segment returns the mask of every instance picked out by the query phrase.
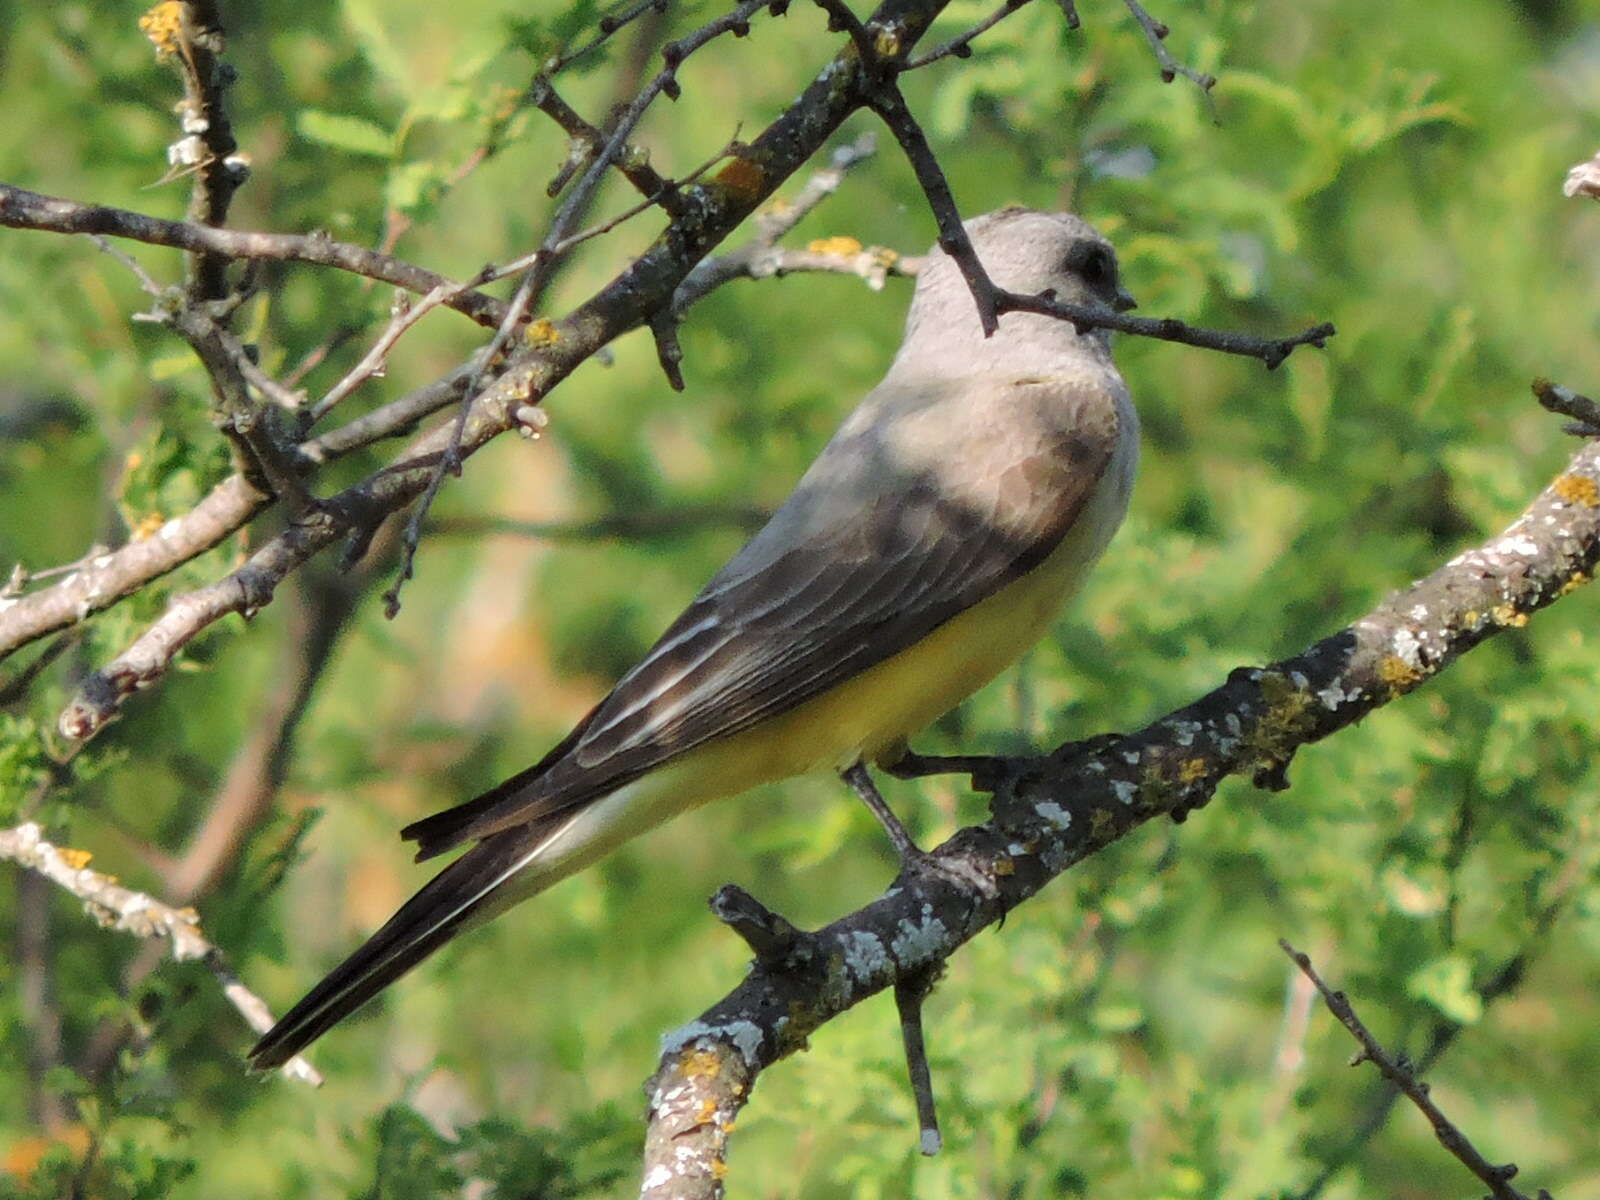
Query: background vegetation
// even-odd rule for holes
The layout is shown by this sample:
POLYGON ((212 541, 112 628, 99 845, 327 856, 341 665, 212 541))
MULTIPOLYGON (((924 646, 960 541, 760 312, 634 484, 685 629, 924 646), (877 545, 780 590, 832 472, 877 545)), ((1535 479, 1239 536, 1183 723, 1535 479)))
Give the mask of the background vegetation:
MULTIPOLYGON (((1509 519, 1567 456, 1562 434, 1526 394, 1531 375, 1600 386, 1600 211, 1560 196, 1561 174, 1600 138, 1600 5, 1556 0, 1208 0, 1164 6, 1176 55, 1219 76, 1214 115, 1197 88, 1165 85, 1121 4, 1086 0, 1078 33, 1038 3, 908 84, 967 214, 1015 202, 1076 208, 1115 240, 1143 312, 1273 333, 1332 319, 1339 337, 1270 374, 1254 362, 1125 338, 1117 352, 1146 422, 1145 458, 1130 520, 1082 598, 1045 645, 928 736, 925 749, 1003 750, 1140 725, 1248 664, 1296 650, 1509 519)), ((1580 596, 1470 656, 1440 681, 1296 760, 1291 791, 1271 796, 1235 782, 1182 828, 1151 828, 1098 856, 956 958, 927 1011, 947 1151, 921 1159, 890 1000, 863 1005, 762 1081, 735 1140, 734 1196, 1235 1197, 1303 1195, 1329 1166, 1325 1197, 1464 1197, 1475 1186, 1410 1109, 1363 1136, 1376 1084, 1274 945, 1280 935, 1309 950, 1388 1042, 1418 1055, 1442 1040, 1433 1094, 1480 1146, 1564 1200, 1600 1199, 1600 781, 1591 752, 1600 670, 1592 597, 1580 596)), ((909 288, 826 275, 732 284, 693 311, 682 332, 688 391, 669 391, 641 334, 559 390, 542 440, 501 439, 445 487, 398 620, 382 618, 383 571, 341 580, 330 560, 248 624, 230 619, 61 772, 45 753, 73 677, 118 651, 171 593, 216 574, 237 540, 97 620, 0 719, 0 821, 11 825, 50 772, 61 777, 33 817, 129 883, 157 894, 270 706, 301 666, 320 587, 365 587, 304 715, 271 816, 195 904, 244 977, 281 1010, 423 880, 394 831, 527 765, 584 712, 740 540, 747 507, 772 507, 893 352, 909 288), (647 536, 542 536, 482 529, 483 520, 555 524, 664 513, 647 536)), ((641 1091, 660 1037, 728 989, 747 954, 702 905, 719 883, 737 881, 801 925, 819 924, 877 894, 894 870, 887 843, 841 787, 822 779, 765 790, 684 818, 446 951, 315 1049, 323 1090, 242 1073, 248 1034, 201 967, 166 963, 129 985, 141 949, 12 871, 0 878, 0 928, 26 933, 0 959, 0 1196, 449 1195, 480 1178, 505 1197, 626 1194, 636 1186, 641 1091)), ((531 247, 565 138, 536 112, 516 118, 495 155, 449 187, 550 36, 594 13, 550 0, 442 6, 406 0, 226 5, 236 133, 255 164, 232 223, 377 244, 407 219, 398 252, 457 277, 531 247)), ((172 336, 128 319, 146 303, 128 272, 84 241, 7 231, 0 261, 0 564, 44 568, 181 512, 226 468, 200 369, 172 336)), ((123 4, 0 5, 0 178, 43 191, 181 217, 186 188, 161 179, 177 90, 123 4)), ((788 103, 837 44, 818 10, 799 4, 698 55, 641 135, 661 169, 681 174, 788 103)), ((381 326, 391 296, 329 271, 277 271, 249 320, 269 368, 284 371, 341 329, 381 326)), ((934 230, 907 166, 888 150, 859 168, 801 231, 921 252, 934 230)), ((464 320, 432 315, 356 403, 376 403, 446 369, 480 340, 464 320)), ((659 230, 654 213, 587 247, 547 307, 583 298, 659 230)), ((890 793, 925 843, 981 812, 981 802, 938 780, 890 793)), ((598 117, 630 52, 625 37, 569 97, 598 117)), ((309 377, 329 382, 363 352, 358 336, 309 377)), ((958 0, 935 34, 958 33, 988 8, 958 0)), ((172 279, 177 255, 140 246, 134 256, 172 279)), ((687 4, 668 27, 688 27, 716 10, 687 4)))

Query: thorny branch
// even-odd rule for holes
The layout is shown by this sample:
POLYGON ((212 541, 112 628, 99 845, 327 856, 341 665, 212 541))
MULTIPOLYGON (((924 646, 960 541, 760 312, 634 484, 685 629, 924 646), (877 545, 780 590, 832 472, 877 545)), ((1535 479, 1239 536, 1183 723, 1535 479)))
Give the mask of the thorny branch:
MULTIPOLYGON (((1432 1099, 1428 1088, 1410 1068, 1388 1054, 1359 1018, 1346 995, 1329 987, 1315 970, 1308 956, 1281 939, 1279 945, 1316 988, 1330 1012, 1345 1026, 1362 1047, 1352 1065, 1365 1061, 1372 1062, 1387 1080, 1403 1093, 1429 1121, 1440 1144, 1489 1188, 1494 1200, 1530 1200, 1526 1195, 1509 1184, 1519 1171, 1515 1164, 1496 1165, 1489 1162, 1455 1124, 1449 1120, 1432 1099)), ((1549 1193, 1541 1189, 1537 1200, 1550 1200, 1549 1193)))
MULTIPOLYGON (((264 1002, 240 982, 220 952, 201 932, 197 914, 191 909, 175 909, 147 895, 123 887, 108 876, 87 867, 88 855, 80 851, 63 850, 46 841, 39 826, 31 822, 0 831, 0 860, 10 861, 55 883, 83 901, 87 912, 104 926, 145 938, 166 938, 176 961, 200 960, 215 974, 227 998, 256 1033, 266 1032, 274 1021, 264 1002)), ((318 1086, 323 1078, 305 1059, 296 1056, 282 1068, 286 1075, 318 1086)))
POLYGON ((1240 774, 1271 790, 1287 788, 1287 769, 1298 749, 1337 732, 1425 683, 1465 652, 1503 630, 1525 626, 1531 615, 1589 580, 1600 557, 1600 444, 1590 443, 1502 535, 1457 557, 1302 654, 1262 668, 1238 668, 1218 689, 1143 729, 1084 752, 1076 745, 1014 767, 993 798, 990 821, 961 830, 931 855, 942 869, 899 878, 879 899, 817 931, 798 934, 780 957, 758 958, 744 982, 696 1019, 667 1037, 659 1069, 648 1087, 650 1119, 642 1194, 650 1200, 720 1197, 729 1130, 759 1072, 803 1046, 818 1027, 874 994, 935 967, 1058 875, 1158 815, 1178 821, 1208 802, 1223 779, 1240 774))

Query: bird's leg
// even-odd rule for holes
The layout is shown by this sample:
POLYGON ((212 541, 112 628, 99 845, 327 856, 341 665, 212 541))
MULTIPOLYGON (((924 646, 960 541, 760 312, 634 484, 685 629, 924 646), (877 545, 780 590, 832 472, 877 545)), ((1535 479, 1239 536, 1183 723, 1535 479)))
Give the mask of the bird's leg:
POLYGON ((859 761, 841 772, 842 777, 878 820, 888 835, 904 867, 923 866, 928 856, 916 844, 881 795, 863 763, 859 761))

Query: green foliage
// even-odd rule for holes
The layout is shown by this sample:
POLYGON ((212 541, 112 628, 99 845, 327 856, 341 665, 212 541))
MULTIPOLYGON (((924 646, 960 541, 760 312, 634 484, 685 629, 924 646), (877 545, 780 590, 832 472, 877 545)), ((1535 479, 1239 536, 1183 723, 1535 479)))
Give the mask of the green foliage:
MULTIPOLYGON (((1594 150, 1593 6, 1575 3, 1206 0, 1165 6, 1173 54, 1220 79, 1211 101, 1181 79, 1167 87, 1122 5, 1082 2, 1083 30, 1064 32, 1057 5, 1030 4, 953 58, 905 80, 964 209, 1070 205, 1113 238, 1142 312, 1270 333, 1332 319, 1340 335, 1279 368, 1127 338, 1117 348, 1145 426, 1135 511, 1072 612, 1029 659, 927 735, 923 750, 1011 750, 1142 725, 1248 665, 1297 650, 1508 521, 1572 449, 1525 393, 1533 374, 1600 387, 1593 280, 1600 210, 1559 196, 1562 171, 1594 150)), ((1303 994, 1275 939, 1301 945, 1389 1046, 1416 1055, 1443 1040, 1434 1094, 1487 1153, 1565 1200, 1600 1200, 1593 1079, 1600 1070, 1600 780, 1592 747, 1600 673, 1591 597, 1580 594, 1468 656, 1428 687, 1298 757, 1283 795, 1233 784, 1182 828, 1149 828, 1091 860, 955 958, 928 1007, 928 1028, 946 1152, 921 1159, 889 1001, 864 1004, 763 1078, 733 1137, 730 1195, 829 1197, 1291 1196, 1337 1161, 1327 1198, 1476 1195, 1413 1112, 1347 1151, 1376 1094, 1345 1033, 1303 994)), ((44 915, 61 1049, 38 1081, 21 1065, 0 1074, 0 1196, 623 1196, 636 1186, 639 1084, 653 1068, 659 1039, 738 981, 744 950, 704 913, 703 897, 732 878, 802 925, 819 925, 877 894, 894 869, 875 827, 829 780, 803 780, 691 814, 450 948, 315 1048, 324 1089, 245 1077, 238 1058, 250 1036, 201 967, 167 963, 132 983, 137 948, 60 898, 44 915), (107 1023, 134 1032, 91 1079, 85 1060, 107 1023), (44 1129, 39 1097, 59 1099, 64 1123, 44 1129)), ((276 810, 196 904, 243 977, 281 1010, 425 878, 393 836, 399 826, 519 771, 562 735, 741 540, 733 522, 695 522, 634 542, 429 537, 395 623, 362 597, 300 724, 276 810)), ((255 172, 235 202, 238 227, 331 232, 459 276, 534 248, 567 136, 518 101, 535 67, 588 37, 598 5, 318 0, 230 10, 231 114, 255 172)), ((546 437, 494 446, 444 487, 437 513, 541 521, 775 505, 897 344, 906 288, 870 293, 853 277, 800 276, 729 285, 691 312, 682 330, 688 393, 668 391, 646 336, 629 337, 553 394, 546 437)), ((230 469, 200 372, 181 343, 128 317, 149 303, 125 269, 83 241, 5 231, 0 300, 0 572, 68 563, 183 513, 230 469)), ((75 679, 120 651, 178 593, 213 579, 276 527, 271 517, 102 615, 0 717, 0 821, 40 818, 132 885, 160 891, 306 644, 291 586, 249 626, 233 619, 185 651, 185 664, 66 765, 46 737, 75 679)), ((181 217, 186 181, 161 184, 176 86, 125 15, 70 3, 7 12, 0 179, 57 194, 181 217)), ((799 4, 685 64, 682 99, 653 113, 639 136, 660 171, 682 174, 735 133, 747 140, 801 90, 840 39, 799 4)), ((303 384, 316 396, 360 357, 389 310, 390 292, 307 266, 270 270, 239 324, 278 374, 328 347, 303 384)), ((916 254, 934 233, 910 173, 886 139, 794 239, 842 234, 916 254)), ((460 361, 482 332, 444 312, 430 315, 340 413, 374 405, 460 361)), ((566 312, 660 231, 653 213, 585 246, 543 310, 566 312)), ((945 779, 889 792, 925 842, 983 814, 982 802, 945 779)), ((23 1065, 42 1041, 19 954, 0 955, 0 1060, 23 1065)), ((598 122, 631 59, 627 33, 562 74, 565 98, 598 122)), ((317 477, 323 494, 388 460, 389 445, 317 477)), ((959 0, 930 37, 954 36, 994 6, 959 0)), ((178 255, 132 250, 163 283, 182 278, 178 255)), ((6 883, 0 927, 40 919, 6 883)), ((619 181, 594 210, 600 220, 634 202, 619 181)), ((703 4, 669 18, 669 35, 720 11, 703 4)))

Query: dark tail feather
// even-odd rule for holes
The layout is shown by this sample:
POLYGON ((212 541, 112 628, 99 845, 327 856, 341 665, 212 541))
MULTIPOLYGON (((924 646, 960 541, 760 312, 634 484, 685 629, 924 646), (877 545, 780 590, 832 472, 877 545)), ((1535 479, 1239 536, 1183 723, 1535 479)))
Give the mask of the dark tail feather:
MULTIPOLYGON (((491 813, 498 815, 532 801, 531 797, 538 795, 535 785, 577 742, 594 717, 597 708, 591 710, 564 739, 549 751, 541 760, 474 799, 414 822, 401 830, 401 838, 418 843, 416 861, 424 861, 444 852, 479 834, 474 831, 482 820, 491 813)), ((566 797, 562 807, 567 807, 579 797, 566 797)))
POLYGON ((407 902, 387 923, 308 993, 248 1053, 254 1069, 276 1069, 448 941, 488 904, 496 891, 522 867, 518 860, 532 861, 553 823, 539 822, 532 828, 518 828, 485 840, 449 865, 407 902))

